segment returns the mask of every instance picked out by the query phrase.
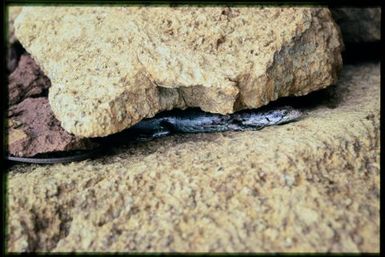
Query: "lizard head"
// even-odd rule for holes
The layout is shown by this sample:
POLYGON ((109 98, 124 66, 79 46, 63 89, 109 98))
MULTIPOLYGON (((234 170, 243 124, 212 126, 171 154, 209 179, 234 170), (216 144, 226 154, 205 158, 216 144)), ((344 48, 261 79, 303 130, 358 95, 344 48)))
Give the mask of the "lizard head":
POLYGON ((295 109, 289 106, 285 106, 272 111, 271 115, 269 115, 269 119, 272 123, 277 124, 282 124, 297 120, 301 118, 304 114, 303 112, 297 109, 295 109))

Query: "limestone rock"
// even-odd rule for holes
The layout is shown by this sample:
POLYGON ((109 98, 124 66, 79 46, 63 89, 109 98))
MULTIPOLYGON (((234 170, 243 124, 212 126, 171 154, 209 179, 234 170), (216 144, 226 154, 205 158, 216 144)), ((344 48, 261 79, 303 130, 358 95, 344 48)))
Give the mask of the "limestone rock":
POLYGON ((40 153, 86 149, 91 147, 94 145, 87 139, 81 139, 74 136, 65 131, 60 125, 60 123, 54 116, 50 108, 47 97, 39 97, 37 98, 28 98, 16 105, 10 106, 8 113, 8 126, 7 131, 8 147, 8 151, 12 156, 30 157, 40 153))
POLYGON ((373 8, 355 8, 351 7, 347 8, 334 8, 331 10, 336 23, 340 26, 343 37, 344 43, 358 43, 378 41, 381 40, 381 7, 373 8))
POLYGON ((8 79, 8 83, 9 105, 13 105, 18 103, 25 99, 25 98, 42 95, 51 85, 50 80, 45 76, 41 70, 37 65, 30 55, 25 54, 20 57, 17 68, 9 75, 8 79))
POLYGON ((53 112, 66 130, 78 136, 89 137, 103 136, 120 131, 136 123, 142 119, 154 116, 157 112, 174 108, 199 107, 204 111, 224 114, 247 108, 257 108, 280 97, 290 95, 303 95, 335 83, 342 63, 340 52, 342 43, 339 32, 327 8, 274 8, 252 7, 246 8, 196 7, 25 7, 15 22, 16 35, 26 49, 39 63, 52 82, 49 99, 53 112))
POLYGON ((346 66, 334 91, 337 104, 334 109, 321 104, 308 111, 308 116, 300 121, 281 126, 270 127, 257 131, 180 135, 114 149, 108 156, 76 163, 45 166, 31 165, 14 165, 7 174, 7 246, 9 252, 20 251, 93 252, 135 251, 140 252, 207 252, 379 252, 380 240, 380 64, 367 64, 356 66, 346 66))

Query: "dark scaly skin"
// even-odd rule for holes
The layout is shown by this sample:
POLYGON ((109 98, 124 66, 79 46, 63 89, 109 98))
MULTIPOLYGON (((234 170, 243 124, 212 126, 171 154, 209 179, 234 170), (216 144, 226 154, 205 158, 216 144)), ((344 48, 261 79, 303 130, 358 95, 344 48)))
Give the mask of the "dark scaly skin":
MULTIPOLYGON (((289 106, 285 106, 268 110, 251 110, 243 111, 228 115, 223 115, 208 113, 201 111, 194 110, 186 111, 181 114, 163 115, 149 119, 143 120, 126 131, 129 135, 133 135, 139 139, 149 140, 155 138, 168 135, 174 133, 204 133, 232 131, 258 130, 267 126, 278 125, 294 121, 299 119, 303 116, 302 112, 289 106)), ((6 159, 12 161, 41 164, 46 164, 63 163, 87 159, 93 156, 98 151, 87 151, 80 154, 69 156, 48 158, 20 157, 7 156, 6 159)))
POLYGON ((249 110, 227 115, 212 114, 194 110, 182 115, 176 115, 162 116, 143 120, 129 129, 133 134, 137 134, 144 138, 148 137, 151 138, 158 137, 174 133, 204 133, 215 132, 234 131, 257 130, 261 129, 267 126, 277 125, 286 123, 297 120, 303 116, 302 112, 289 106, 285 106, 269 110, 249 110))

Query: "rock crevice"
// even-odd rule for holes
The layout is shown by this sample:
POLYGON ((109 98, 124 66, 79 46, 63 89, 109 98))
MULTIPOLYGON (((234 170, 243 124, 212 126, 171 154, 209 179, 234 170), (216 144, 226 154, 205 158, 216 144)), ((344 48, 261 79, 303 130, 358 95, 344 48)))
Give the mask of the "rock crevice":
POLYGON ((342 48, 342 40, 328 8, 262 8, 258 7, 238 8, 204 7, 102 7, 25 7, 15 21, 15 32, 22 44, 37 60, 52 82, 49 99, 53 111, 65 130, 82 137, 105 136, 122 130, 161 111, 176 108, 198 107, 205 111, 224 114, 230 113, 246 108, 257 108, 280 97, 290 95, 303 95, 335 83, 337 74, 342 64, 340 53, 342 48), (164 89, 159 90, 155 85, 165 88, 176 89, 177 93, 165 93, 164 89))

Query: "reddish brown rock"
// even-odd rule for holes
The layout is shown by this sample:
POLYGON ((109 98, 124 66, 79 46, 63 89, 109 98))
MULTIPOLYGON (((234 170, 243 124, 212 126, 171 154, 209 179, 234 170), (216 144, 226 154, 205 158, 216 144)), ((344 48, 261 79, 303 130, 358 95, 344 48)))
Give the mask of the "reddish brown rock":
POLYGON ((81 139, 67 132, 60 126, 60 122, 54 117, 46 97, 40 97, 38 98, 28 98, 18 104, 11 107, 8 112, 9 121, 8 122, 8 151, 10 155, 25 157, 30 157, 40 153, 74 150, 85 149, 92 147, 94 145, 87 139, 81 139))
POLYGON ((8 151, 11 155, 23 157, 30 157, 42 153, 86 149, 92 147, 93 144, 87 139, 81 139, 67 132, 61 127, 60 123, 55 117, 48 102, 47 96, 47 90, 52 85, 50 81, 30 55, 25 53, 20 56, 20 52, 17 47, 12 46, 13 52, 8 58, 8 64, 13 71, 8 78, 9 82, 8 86, 9 94, 9 108, 8 115, 9 119, 8 128, 8 151))
POLYGON ((9 105, 13 105, 18 103, 29 97, 34 96, 39 96, 51 86, 51 83, 48 77, 44 75, 40 68, 29 54, 25 54, 21 56, 16 69, 10 74, 8 87, 9 93, 9 105))

